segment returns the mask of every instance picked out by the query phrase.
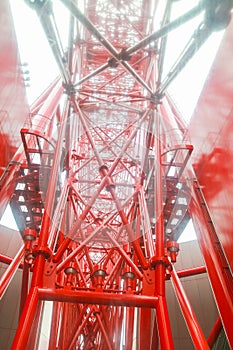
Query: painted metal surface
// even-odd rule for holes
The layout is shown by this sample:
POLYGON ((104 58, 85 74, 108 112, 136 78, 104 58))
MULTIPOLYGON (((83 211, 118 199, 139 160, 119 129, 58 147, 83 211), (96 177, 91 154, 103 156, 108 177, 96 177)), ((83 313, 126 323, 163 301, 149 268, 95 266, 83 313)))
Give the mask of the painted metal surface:
POLYGON ((0 177, 21 143, 21 138, 19 132, 27 116, 29 109, 26 97, 25 84, 23 78, 23 68, 21 65, 19 56, 16 36, 12 22, 10 7, 8 0, 2 0, 0 7, 0 25, 1 29, 0 34, 0 135, 1 139, 0 146, 0 177))
POLYGON ((207 208, 201 188, 198 185, 196 181, 194 184, 192 198, 190 207, 190 211, 196 231, 199 243, 210 279, 217 305, 219 309, 219 313, 231 347, 233 343, 233 333, 231 325, 233 321, 233 279, 231 271, 226 259, 224 252, 221 248, 221 244, 217 237, 215 229, 207 208))
POLYGON ((232 218, 233 212, 232 198, 233 192, 233 182, 231 161, 233 150, 233 116, 232 112, 233 80, 233 75, 231 65, 233 54, 233 42, 232 32, 233 24, 232 22, 226 31, 213 65, 198 102, 190 123, 189 130, 191 141, 194 146, 194 150, 192 162, 194 167, 197 178, 201 187, 215 227, 220 242, 226 255, 231 271, 233 271, 233 234, 232 236, 233 224, 232 218))

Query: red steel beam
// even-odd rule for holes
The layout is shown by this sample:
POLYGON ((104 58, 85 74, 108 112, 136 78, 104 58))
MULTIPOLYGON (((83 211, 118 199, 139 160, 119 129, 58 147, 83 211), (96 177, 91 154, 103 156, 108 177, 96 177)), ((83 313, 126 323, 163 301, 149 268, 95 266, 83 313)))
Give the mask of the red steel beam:
POLYGON ((194 276, 200 274, 206 273, 206 266, 198 266, 200 267, 195 267, 187 269, 177 271, 177 274, 179 278, 187 277, 192 276, 194 276))
POLYGON ((138 307, 155 308, 157 304, 158 298, 157 296, 146 296, 131 294, 117 294, 101 292, 89 291, 76 291, 65 289, 41 288, 38 289, 39 297, 41 300, 56 301, 68 302, 86 304, 108 305, 121 306, 138 307))

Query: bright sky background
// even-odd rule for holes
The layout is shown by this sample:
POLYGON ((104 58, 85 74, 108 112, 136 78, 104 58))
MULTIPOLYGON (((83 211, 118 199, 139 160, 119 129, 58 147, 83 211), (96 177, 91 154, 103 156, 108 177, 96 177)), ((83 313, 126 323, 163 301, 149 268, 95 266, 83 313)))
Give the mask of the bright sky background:
MULTIPOLYGON (((59 73, 57 66, 37 15, 23 0, 9 0, 11 4, 21 58, 22 63, 27 62, 29 66, 23 69, 30 71, 30 85, 27 89, 28 100, 30 104, 40 95, 59 73)), ((213 34, 210 38, 170 86, 169 92, 175 101, 186 122, 188 122, 191 116, 205 81, 219 45, 223 32, 218 32, 213 34)), ((175 31, 169 35, 168 45, 169 45, 171 54, 166 57, 166 66, 168 70, 175 59, 179 54, 182 47, 191 33, 196 20, 194 20, 189 26, 183 27, 175 31)), ((183 241, 195 239, 195 233, 191 221, 178 241, 183 241)), ((66 9, 59 1, 55 1, 59 14, 63 29, 68 16, 66 9)), ((11 214, 9 211, 2 219, 0 223, 9 227, 10 222, 15 229, 14 217, 10 218, 11 214)), ((64 28, 64 36, 62 39, 66 40, 68 33, 64 28)), ((184 1, 180 1, 180 5, 184 3, 184 1)))

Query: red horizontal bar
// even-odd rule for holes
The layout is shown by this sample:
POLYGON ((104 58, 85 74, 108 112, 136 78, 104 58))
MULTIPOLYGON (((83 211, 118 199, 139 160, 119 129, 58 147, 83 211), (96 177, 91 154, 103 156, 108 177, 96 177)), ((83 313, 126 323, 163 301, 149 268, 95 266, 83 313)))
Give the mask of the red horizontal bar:
POLYGON ((180 278, 185 277, 192 276, 204 273, 206 272, 206 267, 204 266, 198 266, 200 267, 195 267, 191 268, 178 271, 177 272, 178 277, 180 278))
POLYGON ((69 290, 61 289, 53 289, 45 288, 47 289, 38 288, 39 295, 39 299, 43 300, 52 301, 68 302, 84 304, 110 305, 117 306, 138 307, 155 308, 158 300, 158 296, 149 297, 151 296, 142 296, 131 294, 121 294, 100 292, 78 291, 69 290))

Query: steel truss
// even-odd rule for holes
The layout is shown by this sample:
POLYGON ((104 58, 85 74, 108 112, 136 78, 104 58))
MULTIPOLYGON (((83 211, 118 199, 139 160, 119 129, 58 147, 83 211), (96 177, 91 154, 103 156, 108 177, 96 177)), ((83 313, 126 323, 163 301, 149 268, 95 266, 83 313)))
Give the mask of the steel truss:
MULTIPOLYGON (((209 349, 223 324, 230 344, 233 345, 233 334, 229 326, 233 320, 232 311, 229 306, 227 315, 219 297, 220 317, 208 341, 204 336, 178 277, 205 272, 206 267, 176 272, 174 266, 179 249, 177 240, 189 218, 190 198, 195 196, 184 176, 192 148, 185 136, 184 124, 172 101, 165 91, 167 87, 213 30, 213 20, 217 26, 227 26, 230 6, 227 2, 201 2, 177 19, 170 20, 175 2, 137 0, 126 1, 101 0, 81 1, 61 0, 70 13, 70 26, 67 49, 63 48, 57 27, 51 1, 26 1, 37 12, 62 75, 53 82, 31 107, 31 113, 21 133, 24 150, 21 154, 20 166, 12 168, 11 177, 15 179, 15 186, 10 189, 8 180, 3 178, 3 191, 7 194, 25 245, 11 262, 2 256, 1 261, 11 263, 2 279, 1 296, 5 291, 18 266, 23 268, 20 319, 12 349, 23 350, 37 348, 45 301, 52 301, 52 317, 48 350, 101 349, 159 349, 174 349, 165 293, 165 280, 171 279, 192 339, 196 349, 209 349), (166 77, 163 73, 167 34, 196 16, 200 16, 200 22, 184 51, 166 77)), ((224 281, 223 292, 228 301, 232 295, 232 280, 224 276, 213 282, 215 289, 224 281)), ((191 204, 198 216, 198 210, 192 198, 191 204)), ((211 270, 211 262, 207 259, 207 271, 211 270)))

